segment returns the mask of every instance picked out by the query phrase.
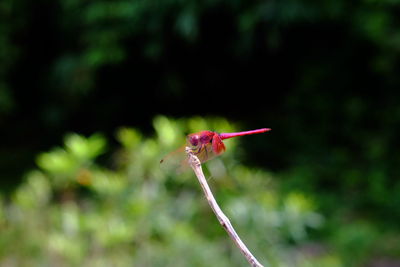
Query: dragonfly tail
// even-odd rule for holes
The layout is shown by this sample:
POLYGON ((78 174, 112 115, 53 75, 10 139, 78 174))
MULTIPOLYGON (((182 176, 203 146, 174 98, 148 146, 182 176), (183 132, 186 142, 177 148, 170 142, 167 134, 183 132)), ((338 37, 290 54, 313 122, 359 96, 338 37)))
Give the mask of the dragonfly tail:
POLYGON ((261 128, 261 129, 246 131, 231 133, 223 133, 219 134, 219 135, 222 140, 234 137, 247 135, 263 133, 272 130, 269 128, 261 128))

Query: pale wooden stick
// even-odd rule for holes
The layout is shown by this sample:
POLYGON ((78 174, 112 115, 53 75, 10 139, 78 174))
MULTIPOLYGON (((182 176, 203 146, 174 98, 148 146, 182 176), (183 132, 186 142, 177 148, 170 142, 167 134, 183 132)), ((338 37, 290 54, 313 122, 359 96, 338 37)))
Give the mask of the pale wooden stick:
POLYGON ((186 152, 188 156, 188 160, 189 164, 197 177, 206 197, 209 204, 223 228, 226 230, 229 235, 241 252, 246 258, 250 265, 254 267, 263 267, 253 255, 242 241, 234 229, 228 218, 222 211, 215 199, 209 186, 203 173, 200 161, 193 153, 189 147, 186 147, 186 152))

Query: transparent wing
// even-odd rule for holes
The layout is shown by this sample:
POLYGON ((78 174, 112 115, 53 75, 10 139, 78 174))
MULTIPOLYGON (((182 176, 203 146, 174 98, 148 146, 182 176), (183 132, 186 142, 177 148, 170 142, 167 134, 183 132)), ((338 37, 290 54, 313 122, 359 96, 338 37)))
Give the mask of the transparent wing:
POLYGON ((185 148, 186 146, 184 145, 176 150, 167 154, 164 158, 160 160, 160 166, 162 170, 166 171, 170 171, 178 173, 181 173, 189 169, 189 165, 187 161, 187 156, 185 152, 185 148))

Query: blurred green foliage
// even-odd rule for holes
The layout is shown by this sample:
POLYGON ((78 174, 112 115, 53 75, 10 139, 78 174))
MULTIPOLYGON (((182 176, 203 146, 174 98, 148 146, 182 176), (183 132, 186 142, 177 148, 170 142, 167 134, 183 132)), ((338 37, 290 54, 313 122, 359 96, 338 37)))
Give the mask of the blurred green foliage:
MULTIPOLYGON (((0 262, 5 266, 24 266, 39 265, 44 266, 181 266, 247 266, 246 262, 217 221, 206 201, 197 180, 191 170, 177 175, 174 169, 160 168, 159 159, 185 141, 183 133, 215 128, 230 131, 238 129, 221 118, 204 119, 196 117, 190 119, 174 120, 160 116, 154 119, 155 137, 146 137, 134 128, 121 128, 114 134, 120 145, 116 151, 108 151, 107 139, 98 133, 87 137, 76 134, 66 134, 63 146, 38 155, 37 160, 38 168, 27 173, 24 181, 10 197, 0 196, 0 262), (105 152, 112 156, 106 161, 98 159, 105 152)), ((365 220, 334 221, 344 217, 337 214, 323 216, 319 210, 323 204, 309 194, 298 191, 286 191, 278 175, 242 165, 239 157, 241 148, 237 139, 225 141, 228 149, 225 154, 204 164, 206 175, 217 199, 242 238, 255 255, 267 266, 357 266, 368 262, 375 257, 398 257, 400 252, 399 233, 385 231, 365 220)))
MULTIPOLYGON (((115 135, 121 146, 113 155, 110 168, 98 163, 98 157, 107 150, 107 140, 101 135, 97 134, 87 137, 71 133, 65 137, 64 146, 39 155, 37 159, 38 168, 29 172, 24 181, 8 200, 1 198, 0 229, 0 262, 6 266, 42 265, 47 266, 197 266, 247 266, 246 262, 217 221, 207 204, 197 180, 191 171, 178 175, 160 169, 159 160, 165 152, 175 148, 184 139, 183 132, 218 126, 222 129, 235 130, 226 120, 216 118, 207 120, 197 118, 175 121, 161 116, 154 120, 156 135, 152 138, 145 137, 134 128, 120 128, 115 135)), ((300 266, 320 266, 320 262, 332 262, 323 266, 340 266, 340 259, 332 253, 308 256, 298 251, 308 240, 308 231, 322 226, 323 218, 316 210, 315 201, 297 191, 283 196, 276 189, 276 179, 271 173, 244 167, 236 156, 236 140, 227 141, 228 151, 224 155, 209 162, 205 167, 209 181, 217 198, 239 233, 254 253, 268 266, 292 266, 290 262, 298 262, 300 266)))

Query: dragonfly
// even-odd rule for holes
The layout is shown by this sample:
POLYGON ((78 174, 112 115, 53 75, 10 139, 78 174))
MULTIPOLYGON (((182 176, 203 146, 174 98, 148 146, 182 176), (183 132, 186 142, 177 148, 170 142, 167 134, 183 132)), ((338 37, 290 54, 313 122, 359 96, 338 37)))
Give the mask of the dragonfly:
POLYGON ((177 165, 178 172, 182 172, 184 170, 188 168, 188 163, 186 159, 185 150, 186 146, 190 148, 194 155, 198 157, 201 163, 203 163, 213 158, 222 154, 227 150, 223 141, 223 140, 235 137, 263 133, 267 132, 272 130, 269 128, 263 128, 259 129, 239 132, 225 133, 218 133, 213 131, 209 131, 205 130, 187 135, 187 145, 186 145, 171 153, 161 160, 160 163, 164 165, 167 162, 171 163, 172 162, 177 162, 176 158, 179 158, 177 165))

